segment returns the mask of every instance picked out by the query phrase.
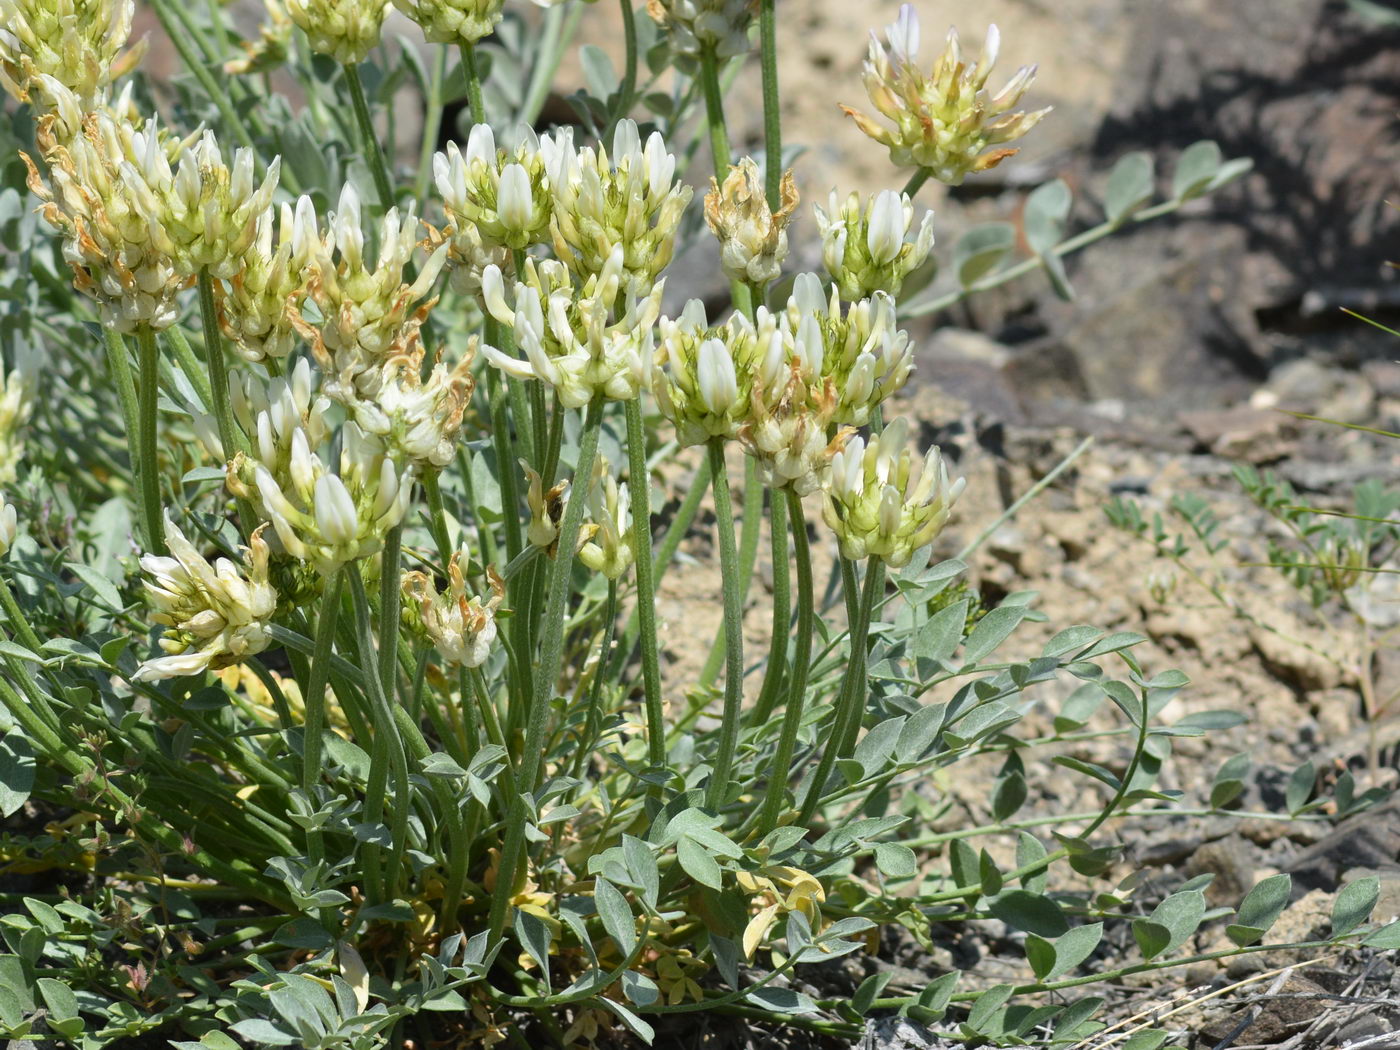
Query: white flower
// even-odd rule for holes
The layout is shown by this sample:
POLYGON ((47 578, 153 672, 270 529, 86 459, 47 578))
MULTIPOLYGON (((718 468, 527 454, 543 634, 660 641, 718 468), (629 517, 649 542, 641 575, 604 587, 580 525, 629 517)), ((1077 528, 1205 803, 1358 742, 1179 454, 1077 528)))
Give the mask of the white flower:
POLYGON ((477 336, 471 337, 461 360, 450 370, 439 359, 426 380, 422 376, 423 348, 416 332, 406 348, 392 355, 378 371, 361 378, 359 397, 348 405, 352 417, 365 432, 380 437, 399 456, 421 469, 441 469, 453 460, 465 410, 475 383, 469 370, 478 344, 477 336))
POLYGON ((292 318, 298 316, 309 295, 308 271, 320 248, 320 235, 311 198, 302 195, 294 206, 284 202, 276 213, 267 208, 258 217, 253 241, 242 258, 242 266, 226 284, 216 285, 220 307, 220 324, 240 356, 249 361, 285 358, 297 345, 298 337, 292 318))
POLYGON ((882 46, 873 31, 862 78, 873 106, 894 125, 892 129, 849 107, 841 107, 868 136, 888 147, 893 164, 926 168, 939 180, 951 185, 960 184, 967 174, 992 168, 1017 151, 1013 148, 992 148, 1023 136, 1050 112, 1049 108, 1033 112, 1012 111, 1035 78, 1035 66, 1021 68, 995 96, 985 86, 998 54, 1000 39, 996 27, 990 25, 980 59, 972 64, 963 55, 955 28, 949 31, 945 49, 928 75, 918 67, 919 25, 912 5, 904 4, 897 21, 886 29, 888 47, 882 46))
POLYGON ((287 12, 295 23, 307 33, 312 48, 318 52, 328 55, 343 64, 356 64, 363 61, 380 41, 383 20, 390 6, 387 0, 287 0, 287 12))
POLYGON ((439 593, 432 579, 422 572, 407 572, 402 579, 406 615, 417 615, 424 631, 447 663, 472 668, 485 664, 497 636, 497 628, 494 612, 504 598, 504 583, 494 570, 487 568, 487 577, 493 594, 485 603, 476 595, 469 596, 461 565, 470 560, 464 549, 453 554, 448 567, 449 585, 445 592, 439 593))
POLYGON ((676 158, 669 153, 659 132, 652 132, 643 148, 636 123, 629 119, 620 121, 614 134, 611 157, 601 145, 574 151, 571 129, 563 129, 540 142, 553 198, 552 237, 556 256, 581 280, 601 274, 619 248, 623 251, 622 270, 626 287, 640 296, 650 291, 658 276, 672 258, 681 217, 693 193, 689 187, 675 182, 676 158))
POLYGON ((474 44, 490 34, 501 20, 504 0, 394 0, 395 6, 423 29, 425 40, 435 43, 460 44, 474 44))
POLYGON ((887 190, 874 195, 863 209, 858 194, 852 193, 843 201, 832 191, 828 211, 814 208, 822 238, 824 263, 841 295, 850 300, 860 299, 881 290, 896 298, 906 277, 926 260, 933 245, 932 211, 926 213, 913 241, 907 240, 913 224, 913 204, 907 195, 887 190))
POLYGON ((630 487, 621 487, 607 468, 602 456, 595 459, 593 483, 589 495, 589 518, 588 537, 577 553, 583 564, 611 580, 618 579, 633 561, 633 551, 629 539, 631 526, 630 487))
POLYGON ((746 157, 731 168, 722 185, 711 177, 711 192, 704 198, 704 212, 708 226, 720 242, 722 269, 733 280, 763 285, 777 279, 788 250, 786 228, 799 201, 791 171, 785 173, 781 183, 781 207, 775 212, 771 211, 766 197, 762 172, 751 158, 746 157))
POLYGON ((227 467, 227 486, 237 496, 252 501, 256 510, 271 523, 285 552, 314 566, 322 575, 330 575, 346 563, 378 553, 387 532, 403 520, 411 498, 414 476, 412 468, 399 469, 378 439, 365 435, 354 422, 347 422, 340 431, 341 447, 338 472, 331 471, 319 453, 313 450, 303 429, 292 430, 289 455, 271 464, 239 454, 227 467))
POLYGON ((692 58, 707 49, 712 50, 718 58, 723 59, 742 54, 749 50, 749 28, 753 21, 756 4, 751 0, 647 0, 647 9, 652 19, 667 30, 672 50, 683 56, 692 58))
POLYGON ((907 564, 914 551, 932 542, 947 522, 953 506, 966 485, 964 479, 949 482, 946 466, 937 448, 931 448, 924 458, 912 454, 907 447, 908 423, 902 416, 887 425, 882 433, 866 442, 857 436, 833 457, 825 492, 824 519, 837 536, 843 556, 852 559, 879 557, 893 569, 907 564))
POLYGON ((32 90, 40 76, 52 77, 74 94, 85 109, 95 107, 112 81, 135 66, 145 49, 144 41, 125 56, 117 57, 128 41, 135 6, 133 0, 0 0, 0 85, 19 102, 33 101, 32 90))
POLYGON ((25 443, 21 432, 31 417, 35 402, 36 377, 34 363, 23 363, 7 372, 0 361, 0 485, 15 481, 19 462, 24 453, 25 443))
POLYGON ((710 328, 703 303, 692 299, 677 319, 662 318, 659 324, 660 339, 652 372, 652 389, 662 413, 674 424, 681 445, 703 444, 713 437, 736 438, 747 416, 754 384, 774 381, 782 368, 783 353, 769 353, 774 343, 783 341, 778 318, 760 306, 757 327, 742 314, 732 314, 722 326, 710 328))
POLYGON ((454 263, 458 257, 471 261, 476 246, 522 250, 547 239, 552 205, 542 145, 531 129, 518 129, 515 143, 499 150, 491 126, 479 123, 470 130, 465 154, 453 143, 449 143, 445 152, 436 154, 433 160, 435 182, 450 224, 444 236, 454 244, 454 263), (465 236, 466 244, 454 243, 465 236))
POLYGON ((240 271, 244 255, 252 246, 257 236, 259 219, 267 212, 277 185, 281 157, 274 157, 260 185, 254 179, 254 152, 247 147, 237 149, 232 168, 225 166, 220 146, 212 132, 206 130, 193 147, 182 150, 172 179, 168 164, 160 164, 159 183, 149 186, 163 206, 161 216, 163 228, 173 243, 171 253, 181 272, 191 276, 207 268, 214 277, 230 278, 240 271))
POLYGON ((617 247, 600 273, 589 278, 577 292, 568 271, 559 262, 526 260, 524 278, 515 284, 513 308, 505 299, 503 273, 495 266, 488 267, 482 277, 482 296, 490 314, 512 330, 525 359, 516 358, 488 345, 481 349, 491 364, 516 377, 537 379, 552 386, 566 408, 583 407, 598 397, 624 401, 637 397, 650 374, 655 330, 665 281, 657 281, 640 301, 624 283, 623 250, 617 247), (621 296, 624 304, 620 318, 609 320, 621 296))
POLYGON ((168 627, 159 644, 168 656, 145 661, 136 672, 135 680, 146 681, 186 675, 227 666, 266 649, 271 640, 267 629, 276 610, 278 596, 268 573, 269 549, 262 536, 265 526, 254 532, 244 558, 238 563, 223 557, 210 564, 167 516, 163 533, 171 556, 144 555, 140 564, 150 578, 145 584, 154 622, 168 627))
POLYGON ((8 553, 16 538, 18 529, 18 524, 16 508, 5 500, 3 493, 0 493, 0 557, 4 557, 8 553))

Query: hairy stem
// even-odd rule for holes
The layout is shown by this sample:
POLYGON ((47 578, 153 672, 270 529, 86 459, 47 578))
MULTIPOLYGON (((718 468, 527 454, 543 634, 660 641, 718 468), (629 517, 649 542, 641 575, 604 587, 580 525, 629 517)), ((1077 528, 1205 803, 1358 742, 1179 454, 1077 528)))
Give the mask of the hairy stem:
POLYGON ((770 544, 773 580, 773 604, 770 648, 763 683, 752 713, 752 723, 759 726, 772 714, 786 674, 786 659, 790 625, 791 606, 788 539, 789 519, 789 501, 774 490, 770 500, 770 544))
POLYGON ((743 686, 742 608, 739 557, 736 547, 730 494, 722 438, 710 438, 708 448, 721 561, 726 668, 723 705, 718 745, 706 793, 706 805, 717 810, 725 801, 740 728, 743 686))
MULTIPOLYGON (((648 741, 648 759, 651 766, 658 768, 665 766, 666 754, 664 712, 662 701, 656 625, 653 571, 649 473, 647 469, 645 436, 640 398, 633 398, 625 402, 632 522, 632 539, 637 585, 637 604, 642 652, 642 670, 648 741)), ((610 655, 604 650, 600 670, 610 655)), ((624 8, 631 0, 623 0, 624 8)))
POLYGON ((782 152, 781 137, 781 120, 777 60, 775 0, 760 0, 759 17, 764 120, 765 192, 770 209, 775 212, 781 207, 782 152))
POLYGON ((157 460, 157 420, 159 352, 154 331, 147 325, 141 325, 137 331, 139 375, 136 458, 133 462, 133 470, 138 486, 146 551, 163 555, 166 549, 162 519, 162 509, 157 460))
POLYGON ((394 192, 384 153, 377 136, 357 65, 345 62, 343 70, 361 140, 362 156, 373 177, 381 205, 386 212, 395 205, 394 192))
MULTIPOLYGON (((327 580, 318 610, 314 646, 310 657, 309 680, 304 695, 303 760, 300 786, 307 795, 310 806, 316 806, 315 788, 320 779, 324 729, 326 724, 325 694, 332 666, 334 641, 344 576, 348 570, 340 568, 327 580)), ((308 853, 313 863, 323 858, 322 837, 319 828, 308 831, 308 853)))

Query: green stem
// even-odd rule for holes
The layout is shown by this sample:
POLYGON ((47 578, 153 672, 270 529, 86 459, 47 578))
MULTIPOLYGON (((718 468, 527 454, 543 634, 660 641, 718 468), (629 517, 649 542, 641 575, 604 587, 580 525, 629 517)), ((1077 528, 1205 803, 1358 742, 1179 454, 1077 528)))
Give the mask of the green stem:
POLYGON ((379 599, 379 621, 378 670, 383 692, 391 701, 395 694, 394 683, 394 670, 400 619, 400 561, 402 545, 403 527, 402 522, 387 532, 381 557, 379 599))
POLYGON ((228 94, 216 81, 210 70, 208 62, 196 55, 183 34, 175 29, 171 22, 173 6, 169 6, 169 0, 152 0, 152 7, 186 68, 199 82, 206 94, 214 103, 225 123, 232 131, 242 146, 255 150, 255 144, 247 127, 239 115, 228 94))
MULTIPOLYGON (((672 520, 653 559, 653 588, 658 587, 676 552, 694 520, 710 483, 710 466, 707 458, 702 461, 691 481, 685 497, 672 520)), ((640 636, 640 618, 638 610, 634 609, 625 628, 622 641, 613 655, 609 675, 615 677, 621 674, 622 669, 633 653, 640 636)))
POLYGON ((866 691, 864 679, 864 655, 870 620, 884 583, 883 562, 872 558, 867 565, 865 585, 856 622, 850 633, 850 652, 834 719, 831 724, 823 754, 808 786, 797 823, 805 825, 810 821, 820 802, 825 784, 837 760, 845 749, 842 745, 853 724, 858 731, 866 691))
POLYGON ((811 557, 801 498, 790 488, 786 490, 787 515, 794 548, 797 579, 797 622, 792 674, 778 747, 774 757, 760 819, 759 835, 765 835, 776 827, 785 802, 797 737, 802 721, 815 625, 811 557))
POLYGON ((770 209, 775 212, 781 207, 782 151, 781 138, 781 120, 777 63, 775 0, 760 0, 759 16, 763 106, 764 112, 765 190, 770 209))
POLYGON ((342 67, 361 138, 362 155, 373 176, 381 205, 386 211, 394 207, 395 201, 393 188, 384 153, 377 136, 357 65, 353 63, 345 63, 342 67))
POLYGON ((716 178, 723 180, 732 161, 732 156, 723 109, 723 99, 719 81, 717 59, 713 48, 705 48, 700 55, 700 79, 706 107, 708 132, 716 178))
POLYGON ((104 342, 108 367, 117 390, 128 448, 130 467, 134 474, 139 459, 138 448, 138 400, 127 346, 121 334, 111 329, 104 329, 104 342))
POLYGON ((165 330, 168 342, 182 370, 194 388, 206 410, 212 410, 214 406, 213 398, 205 368, 199 360, 180 326, 176 325, 165 330))
POLYGON ((618 121, 627 117, 635 97, 638 69, 638 44, 634 10, 632 0, 620 0, 625 51, 623 75, 618 90, 618 102, 611 124, 614 128, 618 121))
POLYGON ((4 612, 6 624, 20 643, 34 653, 39 653, 43 644, 19 605, 8 583, 0 575, 0 609, 4 612))
POLYGON ((474 124, 486 124, 486 115, 479 69, 476 62, 475 45, 464 42, 459 49, 468 91, 469 110, 474 124))
MULTIPOLYGON (((442 567, 446 567, 452 553, 441 491, 439 471, 428 471, 423 478, 423 487, 429 510, 429 527, 442 567)), ((467 566, 463 566, 464 573, 467 566)))
POLYGON ((568 43, 572 38, 582 17, 586 4, 556 4, 547 13, 535 64, 532 68, 526 95, 520 111, 520 123, 527 125, 535 124, 547 98, 558 67, 568 43))
POLYGON ((904 187, 902 192, 912 200, 932 175, 931 169, 921 166, 910 178, 904 187))
MULTIPOLYGON (((398 731, 394 707, 384 690, 374 662, 376 649, 368 597, 357 565, 352 564, 346 571, 350 578, 358 638, 368 694, 373 711, 374 731, 368 782, 366 788, 366 821, 372 825, 379 823, 384 811, 385 795, 383 788, 391 772, 393 779, 393 805, 390 812, 391 842, 388 859, 388 885, 383 891, 389 900, 397 895, 407 843, 412 804, 411 784, 404 742, 398 731)), ((391 667, 398 627, 380 618, 378 652, 389 651, 391 667)), ((378 846, 372 846, 373 850, 377 865, 378 846)))
POLYGON ((558 681, 563 647, 563 637, 575 548, 586 505, 599 438, 604 402, 597 398, 589 405, 582 432, 573 484, 561 523, 556 556, 551 574, 546 607, 541 622, 542 639, 519 769, 503 846, 496 891, 493 896, 489 920, 490 945, 498 944, 504 928, 508 904, 522 863, 525 829, 531 808, 520 792, 533 792, 543 763, 542 746, 545 738, 553 691, 558 681))
POLYGON ((706 793, 706 805, 718 810, 725 801, 740 729, 743 685, 742 606, 739 560, 735 539, 730 493, 724 456, 724 444, 721 438, 710 438, 708 449, 720 552, 723 599, 726 670, 723 708, 717 749, 706 793))
MULTIPOLYGON (((625 402, 631 500, 633 550, 637 581, 637 602, 642 650, 642 670, 648 741, 648 761, 656 770, 664 767, 667 755, 656 627, 653 569, 649 473, 647 468, 645 436, 640 398, 633 398, 625 402)), ((605 649, 598 673, 610 655, 605 649)), ((625 9, 631 0, 622 0, 625 9)))
POLYGON ((222 335, 218 325, 213 279, 206 268, 201 270, 198 279, 199 304, 203 331, 205 358, 213 412, 225 457, 231 460, 237 452, 244 449, 245 443, 234 425, 229 392, 227 366, 222 335))
POLYGON ((438 47, 424 100, 425 110, 425 122, 421 141, 418 168, 414 183, 414 197, 420 202, 426 199, 431 181, 433 156, 440 131, 443 114, 442 86, 446 76, 449 48, 438 47))
MULTIPOLYGON (((756 460, 745 456, 745 483, 743 509, 740 530, 738 577, 739 597, 741 608, 747 599, 757 557, 764 496, 764 488, 757 475, 756 460)), ((722 630, 716 637, 700 674, 700 684, 707 687, 713 683, 725 658, 726 652, 725 634, 722 630)))
MULTIPOLYGON (((998 271, 969 286, 961 287, 938 297, 900 309, 900 318, 911 318, 940 312, 977 293, 998 287, 1040 269, 1044 265, 1040 256, 1034 256, 1003 270, 998 271)), ((1108 221, 1072 237, 1049 249, 1049 253, 1062 257, 1079 250, 1115 232, 1124 225, 1124 221, 1108 221)), ((1174 212, 1180 208, 1183 202, 1179 200, 1170 200, 1135 213, 1129 221, 1136 224, 1154 219, 1174 212)))
POLYGON ((157 460, 157 422, 159 353, 154 331, 147 325, 141 325, 137 330, 139 370, 137 458, 132 462, 140 497, 146 551, 163 555, 166 550, 162 518, 162 509, 157 460))
MULTIPOLYGON (((325 694, 334 657, 333 647, 344 576, 349 570, 340 567, 329 577, 319 604, 314 645, 310 659, 309 681, 304 696, 303 755, 301 787, 308 797, 308 802, 313 808, 316 804, 315 788, 320 779, 324 729, 326 724, 325 694)), ((313 863, 319 861, 323 855, 321 831, 317 829, 308 832, 308 852, 313 863)))
POLYGON ((774 490, 770 498, 770 545, 773 581, 773 599, 771 639, 764 680, 752 713, 752 724, 762 725, 772 714, 786 674, 786 659, 791 617, 788 537, 789 501, 774 490))
POLYGON ((588 692, 588 703, 584 729, 573 764, 573 776, 577 779, 581 778, 595 749, 602 722, 601 685, 605 663, 614 638, 618 590, 616 580, 609 580, 604 610, 604 631, 599 650, 599 658, 588 692))

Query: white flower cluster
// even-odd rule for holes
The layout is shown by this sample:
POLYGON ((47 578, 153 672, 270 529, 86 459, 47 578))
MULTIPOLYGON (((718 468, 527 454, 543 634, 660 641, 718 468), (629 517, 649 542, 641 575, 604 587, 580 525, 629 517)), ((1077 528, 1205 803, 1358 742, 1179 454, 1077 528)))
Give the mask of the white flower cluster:
POLYGON ((696 56, 707 50, 712 51, 718 59, 723 59, 742 54, 749 50, 749 28, 753 22, 757 4, 752 0, 647 0, 647 9, 652 19, 667 30, 672 48, 682 56, 696 56))
POLYGON ((453 44, 474 44, 490 34, 501 20, 504 0, 394 0, 394 5, 404 14, 422 28, 426 40, 430 42, 453 44))
POLYGON ((363 61, 380 41, 383 22, 390 6, 388 0, 287 0, 287 11, 291 18, 307 35, 313 49, 343 64, 355 64, 363 61))
POLYGON ((32 91, 40 77, 51 77, 76 97, 85 109, 98 106, 108 86, 125 71, 135 66, 145 49, 144 41, 125 56, 120 55, 128 40, 135 6, 134 0, 0 0, 0 86, 19 102, 33 102, 32 91))
POLYGON ((858 299, 880 291, 897 298, 907 275, 926 261, 934 243, 933 212, 926 212, 913 240, 908 240, 913 224, 913 205, 908 195, 886 190, 874 194, 863 208, 859 195, 853 192, 843 202, 833 190, 828 209, 814 208, 822 240, 824 264, 840 294, 847 299, 858 299))
POLYGON ((239 563, 221 557, 212 564, 205 559, 168 516, 163 530, 170 556, 144 555, 140 565, 150 578, 145 584, 154 622, 167 626, 159 645, 168 655, 143 662, 134 678, 146 681, 189 675, 227 666, 264 650, 271 641, 267 630, 277 607, 278 595, 269 578, 269 549, 260 529, 252 535, 246 557, 239 563))
POLYGON ((469 668, 480 667, 487 659, 497 635, 495 611, 504 598, 505 588, 502 580, 492 569, 486 569, 492 596, 485 601, 475 594, 469 595, 462 567, 469 559, 464 549, 453 554, 448 567, 449 584, 447 590, 440 593, 431 577, 421 572, 405 573, 402 580, 402 590, 406 600, 405 613, 411 620, 414 616, 447 664, 469 668))

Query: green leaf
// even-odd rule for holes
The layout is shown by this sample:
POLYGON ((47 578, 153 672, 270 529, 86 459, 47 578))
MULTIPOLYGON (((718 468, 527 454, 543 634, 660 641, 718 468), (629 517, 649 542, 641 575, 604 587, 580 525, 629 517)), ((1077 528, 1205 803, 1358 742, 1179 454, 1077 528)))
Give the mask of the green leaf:
POLYGON ((1115 791, 1120 788, 1121 782, 1112 772, 1100 765, 1064 755, 1059 755, 1052 758, 1053 763, 1091 777, 1103 783, 1115 791))
POLYGON ((1072 928, 1055 942, 1054 966, 1045 977, 1053 979, 1079 966, 1092 955, 1102 939, 1104 924, 1100 922, 1072 928))
POLYGON ((677 840, 677 852, 679 864, 688 875, 697 882, 712 889, 719 890, 722 885, 721 869, 710 853, 693 839, 687 836, 677 840))
MULTIPOLYGON (((1205 896, 1198 888, 1176 892, 1169 896, 1160 903, 1147 920, 1139 920, 1134 923, 1134 932, 1145 957, 1149 958, 1164 951, 1171 951, 1179 947, 1195 932, 1205 915, 1205 896), (1149 953, 1138 931, 1139 922, 1166 931, 1166 939, 1158 949, 1149 953)), ((1152 937, 1150 943, 1156 944, 1157 930, 1148 930, 1152 937)))
POLYGON ((1143 1030, 1133 1033, 1122 1045, 1122 1050, 1158 1050, 1168 1038, 1168 1032, 1153 1030, 1143 1030))
POLYGON ((1059 733, 1066 733, 1080 728, 1086 724, 1102 704, 1104 697, 1103 690, 1093 683, 1087 683, 1075 689, 1066 699, 1054 720, 1054 728, 1059 733))
POLYGON ((992 811, 995 821, 1004 821, 1016 813, 1026 801, 1028 792, 1025 775, 1018 771, 1013 771, 1007 775, 998 779, 994 786, 992 794, 992 811))
POLYGON ((1076 652, 1095 642, 1105 634, 1102 628, 1086 625, 1076 625, 1059 632, 1046 643, 1042 651, 1044 657, 1059 657, 1072 652, 1076 652))
POLYGON ((872 1007, 875 1001, 894 975, 894 970, 886 970, 872 974, 863 980, 851 997, 850 1006, 858 1017, 863 1017, 872 1007))
POLYGON ((517 937, 522 946, 539 967, 540 978, 547 990, 550 985, 549 951, 551 940, 550 926, 539 916, 521 909, 515 909, 515 929, 517 937))
MULTIPOLYGON (((1016 871, 1025 869, 1044 860, 1048 853, 1044 845, 1034 835, 1022 830, 1018 836, 1015 860, 1016 871)), ((1042 893, 1048 881, 1048 872, 1042 867, 1040 871, 1024 876, 1021 881, 1023 888, 1032 893, 1042 893)))
POLYGON ((1014 227, 1005 223, 992 223, 974 227, 960 238, 954 250, 953 266, 963 287, 971 287, 981 279, 993 273, 1015 246, 1016 236, 1014 227))
POLYGON ((900 843, 883 842, 875 844, 874 853, 876 865, 880 872, 888 878, 898 879, 913 878, 917 873, 916 855, 912 849, 900 843))
POLYGON ((1072 204, 1072 194, 1068 185, 1063 179, 1056 179, 1042 185, 1028 195, 1025 206, 1023 222, 1026 239, 1032 250, 1038 255, 1044 256, 1062 239, 1065 223, 1068 218, 1072 204))
POLYGON ((1172 933, 1166 926, 1148 919, 1136 919, 1132 925, 1133 935, 1145 960, 1151 960, 1166 950, 1172 941, 1172 933))
POLYGON ((1334 901, 1331 920, 1333 937, 1339 937, 1346 935, 1368 920, 1379 898, 1379 880, 1374 875, 1357 879, 1345 885, 1338 893, 1334 901))
POLYGON ((923 659, 938 663, 948 660, 955 652, 963 637, 969 601, 963 600, 954 603, 939 611, 919 628, 910 643, 910 655, 917 660, 923 659))
POLYGON ((1056 957, 1056 949, 1052 942, 1035 934, 1026 934, 1024 948, 1028 962, 1036 978, 1042 981, 1048 978, 1054 968, 1056 957))
POLYGON ((94 593, 104 606, 118 612, 124 607, 119 593, 113 582, 92 566, 75 562, 66 562, 65 567, 86 584, 94 593))
POLYGON ((1368 934, 1363 940, 1361 944, 1381 950, 1389 950, 1400 949, 1400 921, 1394 921, 1368 934))
POLYGON ((1010 926, 1027 933, 1032 933, 1045 938, 1056 938, 1065 935, 1070 929, 1061 908, 1048 896, 1021 889, 1013 889, 1002 893, 987 902, 988 908, 993 915, 1010 926))
POLYGON ((997 1034, 986 1029, 1005 1006, 1014 991, 1014 986, 1010 984, 1001 984, 993 987, 980 994, 970 1009, 966 1025, 973 1033, 987 1035, 997 1034))
POLYGON ((60 981, 49 978, 39 978, 36 982, 36 986, 47 1008, 50 1021, 66 1021, 79 1017, 79 1010, 77 1000, 70 988, 60 981))
POLYGON ((618 1016, 626 1028, 646 1044, 651 1045, 654 1039, 654 1030, 651 1025, 642 1019, 622 1004, 606 997, 599 997, 589 1001, 598 1003, 618 1016))
MULTIPOLYGON (((1238 911, 1238 925, 1260 931, 1260 937, 1275 923, 1287 905, 1291 889, 1291 876, 1284 872, 1262 880, 1251 889, 1242 902, 1238 911)), ((1236 942, 1242 946, 1253 941, 1236 942)))
POLYGON ((19 810, 29 798, 35 782, 36 772, 36 762, 32 745, 16 726, 0 738, 0 818, 7 818, 19 810))
POLYGON ((624 895, 606 879, 598 878, 595 882, 594 901, 604 928, 613 939, 624 957, 629 956, 636 944, 637 936, 633 913, 624 895))
POLYGON ((964 665, 975 664, 993 653, 1028 615, 1029 611, 1024 605, 1003 605, 986 613, 968 637, 964 652, 964 665))
POLYGON ((1285 791, 1285 805, 1289 815, 1296 815, 1304 808, 1314 793, 1317 776, 1316 768, 1312 760, 1307 760, 1291 772, 1285 791))
POLYGON ((1174 200, 1183 202, 1198 196, 1205 192, 1222 167, 1223 158, 1219 145, 1210 140, 1203 140, 1188 146, 1179 156, 1173 177, 1172 192, 1174 200))
POLYGON ((589 92, 598 99, 606 101, 618 87, 618 78, 609 55, 600 48, 591 44, 585 44, 580 49, 579 55, 589 92))
POLYGON ((1152 155, 1143 150, 1124 155, 1115 165, 1109 177, 1105 193, 1105 213, 1109 221, 1116 225, 1121 224, 1152 197, 1154 184, 1154 168, 1152 155))

